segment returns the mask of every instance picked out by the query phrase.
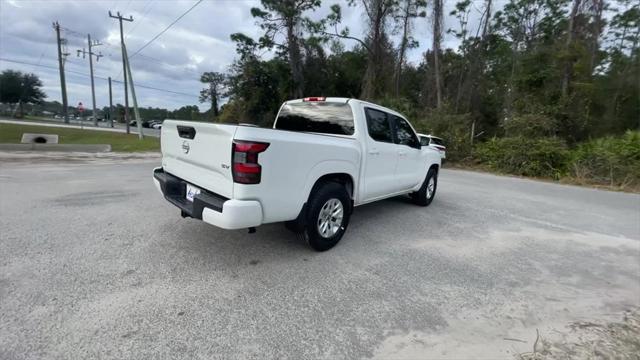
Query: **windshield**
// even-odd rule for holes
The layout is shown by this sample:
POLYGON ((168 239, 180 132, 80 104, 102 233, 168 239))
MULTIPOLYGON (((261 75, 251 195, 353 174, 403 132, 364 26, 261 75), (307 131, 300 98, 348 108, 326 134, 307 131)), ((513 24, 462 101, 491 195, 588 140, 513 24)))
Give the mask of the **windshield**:
POLYGON ((304 102, 300 103, 285 104, 282 108, 277 118, 275 126, 276 129, 304 132, 311 132, 344 135, 352 135, 354 132, 354 123, 353 114, 350 106, 345 103, 319 102, 304 102))

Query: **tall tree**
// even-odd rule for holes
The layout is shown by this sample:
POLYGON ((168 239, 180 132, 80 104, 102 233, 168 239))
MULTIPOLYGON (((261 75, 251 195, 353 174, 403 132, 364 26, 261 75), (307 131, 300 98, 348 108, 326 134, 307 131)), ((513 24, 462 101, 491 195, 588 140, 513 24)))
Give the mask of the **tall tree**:
POLYGON ((419 45, 418 41, 414 39, 411 34, 413 29, 413 20, 418 17, 425 17, 426 13, 423 9, 426 5, 426 0, 401 0, 395 18, 396 24, 401 36, 400 45, 398 51, 398 59, 396 63, 396 67, 394 73, 394 86, 395 96, 398 97, 400 93, 400 82, 402 70, 406 57, 406 52, 410 49, 418 47, 419 45))
POLYGON ((47 96, 41 89, 43 85, 40 79, 35 74, 29 73, 23 73, 19 71, 9 70, 4 70, 0 75, 0 103, 18 104, 21 118, 24 114, 24 104, 26 103, 30 104, 39 103, 47 96))
MULTIPOLYGON (((623 111, 624 103, 639 103, 637 94, 633 96, 634 92, 638 93, 637 86, 633 92, 634 86, 629 83, 640 83, 637 72, 640 67, 640 51, 639 47, 640 41, 640 5, 637 1, 633 2, 629 0, 622 0, 619 5, 627 7, 624 11, 618 13, 611 19, 610 28, 610 39, 612 43, 609 53, 609 59, 610 59, 608 72, 612 78, 614 93, 611 99, 610 112, 614 119, 618 119, 623 111), (636 76, 631 75, 635 69, 636 76)), ((640 120, 638 120, 637 111, 640 110, 640 106, 636 105, 636 121, 639 129, 640 127, 640 120)))
MULTIPOLYGON (((371 100, 381 97, 385 90, 385 62, 390 44, 386 33, 389 18, 393 15, 397 8, 398 0, 361 0, 360 3, 364 9, 367 23, 366 38, 365 40, 350 35, 348 27, 338 31, 337 27, 342 18, 340 5, 334 4, 331 8, 331 13, 320 24, 320 32, 324 35, 354 40, 367 50, 367 64, 362 84, 361 98, 371 100), (332 27, 333 32, 326 31, 327 25, 332 27)), ((357 0, 349 0, 349 6, 355 6, 357 0)))
POLYGON ((279 55, 268 61, 263 61, 257 53, 259 46, 253 39, 242 34, 237 33, 231 35, 231 40, 236 43, 236 51, 239 56, 231 65, 227 83, 227 92, 229 100, 220 115, 219 122, 244 122, 265 125, 273 121, 274 113, 283 100, 291 99, 290 86, 291 73, 288 61, 279 55))
POLYGON ((593 18, 591 24, 591 41, 590 48, 589 71, 589 75, 592 76, 595 69, 597 63, 598 53, 600 45, 600 38, 605 25, 605 21, 603 19, 603 12, 605 8, 605 0, 591 0, 591 9, 593 18))
POLYGON ((485 69, 486 58, 490 32, 490 26, 492 15, 492 0, 485 0, 484 7, 476 36, 475 56, 470 60, 469 75, 472 86, 472 91, 469 96, 469 100, 472 116, 472 122, 470 134, 470 143, 473 144, 475 138, 476 128, 476 124, 480 115, 480 97, 485 91, 486 80, 485 69))
POLYGON ((457 31, 451 29, 446 32, 453 33, 461 42, 460 51, 461 49, 461 64, 458 76, 458 82, 456 87, 455 106, 455 111, 458 112, 459 106, 461 101, 463 82, 467 73, 466 69, 467 65, 467 50, 468 46, 467 41, 467 36, 468 32, 467 28, 470 9, 471 0, 464 0, 457 3, 456 2, 455 9, 449 13, 458 19, 459 23, 459 28, 457 31))
POLYGON ((573 0, 572 5, 572 9, 568 21, 568 26, 565 45, 564 48, 566 58, 564 68, 562 80, 562 84, 561 89, 563 98, 567 96, 569 91, 569 83, 571 79, 572 74, 573 64, 572 58, 570 55, 571 51, 571 47, 575 36, 576 28, 576 20, 579 14, 579 10, 583 0, 573 0))
POLYGON ((270 48, 276 46, 287 53, 293 83, 292 94, 296 99, 304 96, 304 86, 303 63, 301 51, 302 29, 306 23, 303 18, 303 12, 318 8, 321 4, 321 0, 261 0, 263 9, 257 8, 252 8, 251 11, 252 16, 259 19, 259 25, 265 32, 259 40, 260 47, 270 48), (284 43, 278 43, 277 35, 284 32, 284 43))
POLYGON ((207 84, 207 88, 201 90, 200 93, 199 99, 201 103, 209 101, 211 104, 211 111, 214 117, 218 117, 219 113, 219 108, 218 104, 220 99, 223 94, 224 85, 226 78, 224 74, 217 72, 206 72, 202 74, 200 79, 201 83, 207 84))
POLYGON ((443 0, 433 0, 433 45, 432 49, 433 55, 435 89, 436 95, 436 102, 437 108, 441 108, 442 104, 442 77, 440 69, 440 58, 442 34, 443 16, 443 0))
POLYGON ((384 71, 384 59, 385 47, 388 43, 386 31, 387 23, 389 17, 395 10, 397 4, 397 0, 362 0, 362 4, 365 10, 365 14, 367 19, 368 31, 367 39, 369 44, 370 51, 362 87, 361 98, 372 100, 381 96, 384 90, 382 75, 384 71))
POLYGON ((502 80, 506 83, 506 92, 504 96, 503 121, 508 121, 514 116, 514 107, 516 100, 520 100, 521 104, 528 105, 523 100, 518 91, 522 90, 531 96, 556 96, 560 95, 558 88, 562 76, 557 77, 557 64, 550 61, 557 56, 557 48, 564 46, 557 42, 566 32, 564 12, 568 0, 509 0, 502 10, 496 13, 496 21, 495 25, 499 33, 509 45, 511 49, 510 72, 507 78, 502 80), (550 85, 556 80, 556 86, 550 85))

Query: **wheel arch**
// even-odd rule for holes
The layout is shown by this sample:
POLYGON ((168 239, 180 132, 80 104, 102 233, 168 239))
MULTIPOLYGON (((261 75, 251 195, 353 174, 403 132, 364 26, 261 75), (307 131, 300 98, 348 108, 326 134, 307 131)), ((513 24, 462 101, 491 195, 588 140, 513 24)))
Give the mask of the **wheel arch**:
POLYGON ((317 179, 311 188, 311 189, 307 195, 307 200, 318 186, 326 182, 333 182, 338 183, 344 186, 349 194, 350 197, 353 201, 354 197, 354 180, 351 174, 345 173, 330 173, 322 176, 317 179))
MULTIPOLYGON (((305 197, 297 216, 296 219, 286 222, 287 227, 296 232, 302 231, 304 220, 306 216, 308 201, 312 193, 321 185, 328 182, 335 182, 344 185, 351 199, 350 209, 353 209, 354 200, 356 191, 355 170, 343 167, 343 171, 327 172, 316 172, 316 176, 310 177, 314 180, 308 182, 304 193, 305 197)), ((326 169, 328 164, 322 167, 326 169)), ((342 163, 343 166, 349 163, 342 163)), ((336 165, 336 162, 331 162, 335 165, 336 165)), ((318 169, 317 165, 314 170, 318 169)))

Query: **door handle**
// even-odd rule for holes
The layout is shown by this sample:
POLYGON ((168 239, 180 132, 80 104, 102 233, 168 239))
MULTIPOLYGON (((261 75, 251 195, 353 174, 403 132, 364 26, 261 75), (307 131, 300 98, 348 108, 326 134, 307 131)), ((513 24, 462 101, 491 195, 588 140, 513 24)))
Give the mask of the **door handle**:
POLYGON ((378 155, 381 153, 377 150, 370 150, 368 153, 372 155, 378 155))
POLYGON ((404 151, 398 151, 399 156, 405 156, 407 153, 404 151))

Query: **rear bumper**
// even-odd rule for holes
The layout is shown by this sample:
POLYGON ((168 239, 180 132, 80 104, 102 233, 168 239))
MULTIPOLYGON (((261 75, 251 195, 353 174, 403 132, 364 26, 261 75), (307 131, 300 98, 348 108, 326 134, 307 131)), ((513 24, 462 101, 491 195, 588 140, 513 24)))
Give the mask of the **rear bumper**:
POLYGON ((165 172, 162 168, 155 168, 153 172, 153 178, 155 186, 164 197, 168 201, 180 209, 185 214, 191 217, 198 219, 215 226, 226 229, 239 229, 258 226, 262 223, 262 209, 261 205, 258 201, 250 200, 242 200, 228 199, 217 194, 204 190, 199 194, 194 196, 194 202, 186 200, 186 186, 187 182, 177 177, 165 172))

